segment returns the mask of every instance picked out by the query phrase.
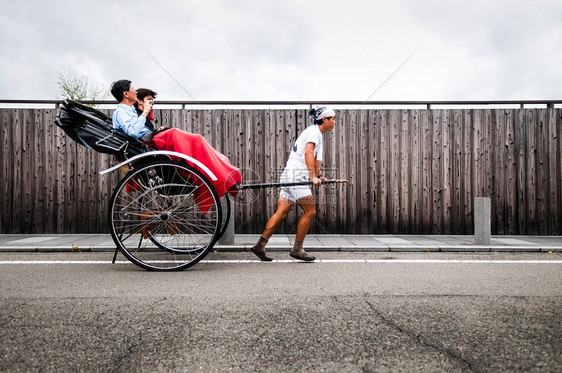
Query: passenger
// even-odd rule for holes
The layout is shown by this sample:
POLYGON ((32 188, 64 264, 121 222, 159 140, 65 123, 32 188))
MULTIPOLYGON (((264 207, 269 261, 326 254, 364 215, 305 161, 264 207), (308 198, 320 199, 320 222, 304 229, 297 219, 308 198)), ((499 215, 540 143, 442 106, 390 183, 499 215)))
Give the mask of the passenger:
POLYGON ((111 93, 119 103, 113 114, 113 126, 115 130, 120 131, 136 139, 143 141, 148 141, 153 139, 153 132, 150 128, 146 126, 147 117, 152 109, 152 100, 143 105, 144 109, 139 116, 133 105, 138 103, 137 93, 133 86, 129 80, 120 80, 113 83, 111 87, 111 93))
POLYGON ((227 192, 233 192, 229 189, 242 179, 240 170, 231 164, 227 157, 215 149, 200 135, 187 132, 174 128, 167 127, 164 132, 162 127, 155 129, 152 123, 153 118, 152 107, 156 92, 143 87, 136 92, 130 80, 120 80, 113 83, 111 87, 111 93, 119 103, 113 114, 113 125, 114 129, 144 142, 148 142, 149 146, 161 150, 175 151, 192 157, 203 163, 217 176, 218 180, 211 181, 220 197, 227 192))
MULTIPOLYGON (((154 132, 155 128, 153 124, 154 116, 153 109, 154 101, 158 93, 150 89, 144 88, 140 88, 136 90, 137 96, 137 101, 134 106, 138 115, 140 116, 143 114, 145 106, 149 104, 151 105, 150 111, 146 117, 146 121, 145 126, 149 128, 150 130, 154 132)), ((161 129, 164 127, 160 127, 161 129)))

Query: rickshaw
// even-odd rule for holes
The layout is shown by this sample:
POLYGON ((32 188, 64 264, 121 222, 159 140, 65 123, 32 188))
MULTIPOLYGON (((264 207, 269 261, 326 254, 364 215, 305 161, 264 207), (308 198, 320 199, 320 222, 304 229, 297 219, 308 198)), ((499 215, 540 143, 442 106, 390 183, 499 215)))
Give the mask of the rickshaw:
MULTIPOLYGON (((99 152, 114 155, 119 163, 105 170, 99 171, 101 175, 120 169, 126 172, 114 190, 109 202, 110 235, 117 246, 114 260, 118 250, 131 262, 145 269, 163 271, 180 270, 193 266, 208 254, 224 233, 229 223, 231 203, 229 198, 220 198, 212 182, 218 178, 210 168, 192 156, 167 150, 152 150, 146 144, 113 129, 112 119, 102 112, 67 98, 60 106, 55 122, 68 136, 78 143, 99 152)), ((236 184, 228 191, 235 193, 240 190, 295 185, 311 185, 310 181, 293 183, 236 184)), ((348 182, 344 180, 330 180, 324 183, 348 182)))

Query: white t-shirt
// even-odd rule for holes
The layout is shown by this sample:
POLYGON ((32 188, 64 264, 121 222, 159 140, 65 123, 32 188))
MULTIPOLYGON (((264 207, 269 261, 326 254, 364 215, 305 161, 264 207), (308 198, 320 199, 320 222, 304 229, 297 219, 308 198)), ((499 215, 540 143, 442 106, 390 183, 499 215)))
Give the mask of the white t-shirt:
POLYGON ((322 134, 317 125, 311 125, 302 132, 295 142, 292 148, 287 161, 285 169, 285 173, 290 170, 293 171, 293 177, 287 176, 291 179, 299 179, 303 178, 308 179, 309 175, 305 160, 306 143, 315 143, 314 154, 317 161, 323 161, 323 157, 322 134), (301 177, 296 177, 297 175, 301 177))

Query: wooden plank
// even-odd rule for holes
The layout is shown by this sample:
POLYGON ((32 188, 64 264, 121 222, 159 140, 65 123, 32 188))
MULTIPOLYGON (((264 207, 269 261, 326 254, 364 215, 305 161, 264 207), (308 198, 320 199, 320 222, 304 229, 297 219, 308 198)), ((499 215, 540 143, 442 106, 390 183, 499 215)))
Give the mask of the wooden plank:
POLYGON ((441 123, 442 125, 442 176, 442 225, 443 229, 442 234, 450 234, 452 229, 451 224, 452 194, 452 181, 453 177, 452 175, 453 159, 452 150, 453 145, 451 126, 452 128, 452 110, 443 110, 441 123))
MULTIPOLYGON (((485 125, 483 122, 483 111, 475 111, 473 115, 473 128, 474 128, 472 141, 473 145, 473 167, 474 171, 473 176, 474 181, 473 184, 473 193, 474 197, 485 197, 485 169, 486 165, 485 158, 485 125)), ((471 201, 471 206, 473 206, 474 201, 471 201)))
MULTIPOLYGON (((283 126, 280 137, 283 150, 279 151, 278 164, 279 164, 278 169, 282 170, 286 163, 291 148, 295 140, 306 127, 311 124, 309 122, 303 123, 303 129, 297 127, 296 111, 288 109, 283 111, 283 122, 282 126, 283 126)), ((298 222, 302 212, 298 208, 294 208, 285 222, 285 232, 293 234, 295 233, 298 222)))
MULTIPOLYGON (((191 116, 192 110, 178 110, 177 118, 176 116, 175 121, 176 119, 175 127, 179 129, 187 132, 191 132, 191 116)), ((155 110, 155 126, 160 127, 162 124, 160 117, 160 110, 155 110)))
POLYGON ((44 129, 46 110, 36 110, 33 124, 35 132, 33 139, 32 148, 33 148, 31 156, 33 159, 33 164, 31 165, 31 169, 34 175, 35 192, 32 194, 33 202, 32 207, 31 228, 30 232, 35 233, 40 233, 44 231, 43 222, 45 221, 44 210, 45 210, 44 199, 45 193, 44 189, 46 185, 44 171, 44 166, 45 158, 43 153, 44 151, 45 145, 42 140, 44 136, 44 129))
MULTIPOLYGON (((179 109, 170 109, 168 112, 169 117, 169 121, 168 125, 172 127, 184 130, 181 126, 182 126, 182 114, 183 110, 179 109)), ((158 122, 154 121, 155 128, 157 128, 160 126, 158 122)))
POLYGON ((433 147, 433 129, 432 110, 423 110, 420 112, 421 116, 421 125, 422 145, 421 154, 422 158, 421 175, 422 188, 421 201, 421 229, 419 233, 426 232, 432 232, 432 218, 433 214, 432 205, 432 180, 433 171, 432 167, 433 147))
MULTIPOLYGON (((262 163, 261 157, 263 157, 263 146, 262 135, 258 117, 258 113, 251 110, 245 110, 241 111, 244 136, 244 144, 242 144, 244 158, 236 159, 237 165, 241 170, 244 183, 252 183, 263 182, 263 177, 265 174, 265 169, 259 170, 259 164, 262 163)), ((249 228, 258 231, 262 231, 269 216, 265 216, 266 201, 263 197, 266 191, 258 190, 249 190, 242 193, 240 200, 246 207, 247 213, 244 214, 244 219, 248 222, 249 228)))
POLYGON ((55 208, 55 193, 56 189, 55 178, 55 170, 57 163, 55 159, 55 154, 57 153, 54 141, 56 131, 62 132, 53 122, 54 113, 50 115, 47 115, 48 121, 44 126, 45 132, 45 160, 46 190, 45 201, 46 205, 45 212, 45 231, 42 233, 53 233, 56 231, 55 208))
POLYGON ((559 165, 557 161, 560 157, 560 149, 558 145, 558 129, 555 110, 551 109, 547 109, 546 114, 546 131, 547 151, 550 156, 548 158, 548 215, 548 225, 547 234, 553 234, 560 231, 561 210, 559 209, 560 201, 560 186, 562 177, 558 167, 559 165))
POLYGON ((161 126, 168 127, 173 127, 172 121, 171 118, 171 110, 173 109, 160 109, 159 111, 160 115, 159 120, 161 122, 161 126))
POLYGON ((421 232, 422 215, 421 214, 422 182, 421 178, 422 162, 422 148, 421 150, 422 137, 420 123, 420 110, 411 110, 409 113, 409 128, 411 156, 410 175, 411 177, 409 187, 411 191, 409 201, 410 216, 408 229, 406 231, 410 233, 417 234, 421 232))
MULTIPOLYGON (((338 137, 337 133, 342 130, 343 120, 341 111, 336 111, 336 123, 334 129, 331 133, 326 133, 323 140, 324 148, 324 161, 321 167, 323 173, 331 178, 348 178, 344 171, 337 163, 338 150, 336 141, 338 137)), ((324 195, 326 199, 323 206, 324 214, 324 225, 327 231, 334 232, 338 231, 337 221, 339 198, 338 200, 339 187, 326 187, 321 189, 325 191, 324 195)), ((302 122, 310 123, 310 119, 306 119, 307 110, 301 110, 302 122)))
MULTIPOLYGON (((56 154, 54 154, 55 165, 54 180, 55 189, 54 198, 54 210, 55 232, 52 233, 60 233, 67 232, 68 225, 65 225, 65 213, 64 204, 65 198, 69 198, 65 194, 66 189, 65 186, 67 180, 65 177, 66 166, 65 168, 65 159, 70 156, 67 152, 66 143, 67 139, 65 134, 61 131, 56 131, 54 139, 54 147, 56 150, 56 154)), ((72 141, 69 138, 68 141, 72 141)))
POLYGON ((91 233, 91 227, 95 225, 101 213, 102 205, 100 199, 102 191, 101 184, 101 178, 94 170, 100 164, 101 154, 90 150, 82 146, 75 146, 74 153, 76 156, 76 162, 74 166, 75 172, 75 181, 73 186, 75 189, 75 197, 72 208, 77 210, 73 215, 78 217, 75 227, 77 233, 81 231, 85 231, 91 233))
MULTIPOLYGON (((107 175, 99 175, 97 172, 108 167, 116 162, 116 160, 114 156, 107 154, 100 154, 98 160, 98 165, 93 170, 89 171, 95 176, 99 183, 100 188, 99 203, 99 216, 96 217, 96 224, 103 233, 110 233, 110 222, 108 218, 110 208, 109 204, 114 190, 117 186, 119 181, 125 174, 120 170, 107 175)), ((104 111, 108 116, 112 116, 109 110, 104 111)), ((155 126, 159 126, 155 116, 155 126)))
POLYGON ((357 192, 361 182, 359 173, 357 171, 358 150, 357 115, 357 111, 349 111, 346 116, 345 130, 346 134, 346 138, 345 142, 347 150, 344 156, 346 172, 345 172, 357 187, 353 188, 347 188, 343 191, 346 195, 345 203, 342 207, 344 219, 342 227, 346 232, 357 233, 356 219, 360 211, 360 209, 357 203, 358 197, 357 192))
MULTIPOLYGON (((349 129, 348 127, 349 123, 349 112, 345 111, 341 113, 340 118, 341 123, 338 128, 335 134, 336 167, 339 169, 341 174, 347 178, 352 180, 352 175, 347 163, 347 146, 349 137, 348 133, 349 129)), ((336 233, 346 229, 346 218, 347 206, 349 202, 348 191, 342 188, 338 188, 336 191, 337 200, 336 217, 336 233)))
POLYGON ((503 133, 504 124, 502 120, 503 109, 497 109, 493 111, 492 121, 493 141, 492 149, 493 151, 494 163, 492 184, 493 182, 493 197, 491 202, 492 220, 492 227, 494 225, 496 234, 505 234, 504 219, 505 211, 503 201, 505 198, 505 185, 504 162, 503 133))
MULTIPOLYGON (((264 159, 265 173, 261 175, 264 179, 262 180, 278 180, 279 176, 276 171, 277 164, 275 158, 274 158, 276 150, 271 146, 274 146, 274 140, 276 135, 275 126, 275 114, 272 109, 265 112, 262 135, 259 139, 264 145, 264 151, 263 155, 264 159)), ((278 190, 274 190, 275 196, 269 200, 270 195, 268 194, 265 214, 268 218, 273 215, 276 207, 276 202, 278 195, 278 190)), ((258 231, 263 229, 266 223, 264 220, 262 228, 258 228, 258 231)))
POLYGON ((409 133, 409 110, 401 110, 400 115, 401 119, 399 123, 399 136, 398 140, 399 162, 400 162, 399 171, 400 179, 398 191, 399 195, 398 200, 399 205, 398 232, 402 234, 408 232, 410 225, 410 196, 411 184, 410 180, 411 169, 410 164, 411 142, 411 133, 409 133))
POLYGON ((59 196, 60 213, 62 218, 61 230, 64 230, 67 226, 71 233, 76 233, 76 220, 71 216, 76 213, 76 209, 73 203, 76 199, 76 156, 75 151, 77 144, 66 136, 61 139, 63 141, 64 153, 64 158, 61 160, 62 168, 61 178, 59 182, 61 183, 62 192, 59 196))
POLYGON ((30 149, 32 146, 32 138, 35 132, 32 123, 34 123, 34 110, 32 109, 23 110, 21 124, 21 151, 18 166, 21 177, 20 182, 16 187, 18 189, 18 197, 20 205, 20 217, 24 223, 21 227, 19 233, 30 233, 30 225, 32 207, 30 203, 31 194, 35 192, 35 185, 32 174, 33 156, 30 149))
POLYGON ((363 117, 364 111, 360 110, 350 112, 350 142, 351 146, 348 161, 348 167, 351 172, 352 178, 356 181, 357 187, 349 189, 350 195, 350 200, 347 209, 348 231, 356 234, 360 234, 363 227, 361 223, 367 219, 366 207, 364 195, 367 191, 367 187, 364 181, 366 174, 364 171, 367 167, 362 156, 362 147, 361 143, 365 135, 361 122, 363 117))
MULTIPOLYGON (((348 170, 345 163, 344 149, 345 139, 345 126, 347 123, 346 112, 342 112, 339 119, 338 127, 335 131, 334 136, 334 146, 333 150, 334 158, 334 162, 340 174, 348 178, 351 176, 347 174, 348 170)), ((337 202, 335 206, 334 217, 334 222, 336 229, 342 229, 344 208, 342 201, 345 197, 345 191, 339 188, 336 191, 336 196, 337 202)))
MULTIPOLYGON (((260 110, 248 110, 246 113, 248 123, 251 133, 250 155, 252 160, 245 173, 250 179, 249 181, 258 182, 266 177, 268 170, 265 163, 265 155, 266 151, 265 147, 264 136, 265 123, 266 119, 265 112, 260 110)), ((255 219, 252 223, 252 230, 258 232, 262 231, 270 217, 266 213, 267 207, 274 198, 276 191, 271 188, 264 190, 253 191, 251 203, 256 212, 255 219)))
POLYGON ((525 109, 518 109, 514 118, 514 131, 516 164, 516 180, 517 188, 516 205, 515 209, 517 217, 517 230, 518 234, 527 234, 527 195, 525 186, 527 181, 527 170, 526 165, 527 159, 526 136, 525 109))
POLYGON ((492 149, 494 162, 493 165, 493 176, 492 180, 493 186, 493 197, 491 202, 492 220, 492 226, 495 227, 494 230, 497 234, 505 234, 504 217, 505 211, 503 201, 505 198, 505 183, 504 162, 503 135, 504 124, 503 119, 503 109, 493 110, 492 121, 492 126, 493 140, 492 149))
POLYGON ((552 110, 553 123, 554 127, 552 130, 552 134, 551 138, 557 151, 553 155, 555 159, 553 163, 556 163, 556 171, 552 176, 556 182, 557 198, 556 210, 554 213, 556 217, 555 231, 548 233, 562 235, 562 111, 558 111, 552 110))
POLYGON ((537 196, 536 192, 537 186, 536 162, 537 142, 536 136, 537 132, 536 118, 535 111, 532 109, 526 111, 526 136, 527 140, 526 144, 527 152, 527 170, 528 170, 526 187, 527 201, 527 211, 526 213, 528 217, 527 222, 528 226, 527 230, 529 234, 534 235, 538 234, 539 230, 537 226, 538 221, 537 216, 537 196))
POLYGON ((451 202, 450 233, 457 234, 464 234, 464 203, 465 187, 464 182, 466 175, 463 160, 463 150, 464 132, 463 111, 458 109, 451 112, 453 117, 451 129, 452 147, 451 191, 452 200, 451 202))
POLYGON ((401 188, 400 181, 400 138, 401 114, 401 110, 389 110, 389 130, 390 136, 389 140, 390 162, 390 194, 389 209, 391 229, 390 233, 399 233, 400 221, 400 192, 401 188))
MULTIPOLYGON (((227 124, 231 138, 228 148, 228 152, 231 157, 231 161, 235 162, 240 167, 244 167, 247 156, 245 149, 241 146, 246 142, 244 125, 242 121, 241 110, 230 110, 226 119, 227 124)), ((249 212, 250 212, 247 200, 249 194, 244 193, 238 200, 235 210, 236 229, 245 230, 251 222, 251 214, 249 217, 249 212)))
POLYGON ((556 117, 555 121, 555 125, 554 136, 556 136, 556 141, 557 145, 556 149, 556 173, 555 179, 558 180, 557 186, 558 194, 558 202, 556 212, 557 219, 558 225, 558 230, 555 232, 550 232, 550 234, 557 234, 562 235, 562 110, 558 110, 552 115, 556 117))
POLYGON ((390 165, 391 159, 390 136, 390 132, 388 123, 389 119, 389 110, 380 110, 380 130, 379 134, 380 142, 381 166, 379 170, 379 179, 378 177, 380 195, 378 204, 380 212, 379 217, 380 221, 378 233, 390 233, 391 227, 390 210, 389 206, 390 194, 390 165))
POLYGON ((25 226, 25 221, 23 220, 21 203, 23 186, 22 181, 22 158, 23 128, 24 126, 23 121, 26 113, 29 109, 15 111, 13 119, 12 144, 11 148, 13 152, 13 163, 9 166, 13 167, 13 178, 11 196, 12 201, 11 206, 12 212, 10 226, 11 232, 17 234, 22 233, 25 226))
POLYGON ((463 153, 462 155, 463 159, 462 163, 463 171, 461 171, 461 176, 463 179, 461 182, 463 186, 462 193, 463 198, 461 202, 463 210, 462 213, 462 227, 461 234, 473 234, 474 230, 472 216, 473 216, 474 186, 474 155, 473 151, 474 145, 472 141, 474 140, 473 133, 474 129, 473 124, 472 110, 467 109, 463 111, 464 115, 463 120, 463 153))
MULTIPOLYGON (((491 201, 492 215, 497 213, 494 207, 494 186, 493 182, 494 176, 495 155, 493 151, 494 147, 493 140, 495 137, 492 132, 496 124, 491 122, 496 118, 492 114, 492 110, 486 109, 483 113, 483 130, 482 134, 484 138, 484 144, 483 148, 484 154, 484 159, 482 172, 483 188, 483 193, 482 197, 488 197, 491 201)), ((495 233, 495 221, 492 217, 491 222, 492 233, 495 233)))
POLYGON ((443 234, 443 179, 443 164, 442 160, 444 151, 443 149, 442 126, 442 120, 443 110, 434 110, 432 118, 433 123, 432 128, 433 132, 432 137, 432 192, 432 227, 431 232, 434 234, 443 234))
POLYGON ((357 112, 358 118, 356 121, 356 135, 358 144, 357 169, 357 173, 360 183, 357 189, 357 206, 358 214, 352 218, 352 223, 357 227, 355 232, 359 234, 368 234, 370 231, 370 227, 372 219, 371 207, 371 203, 373 191, 372 183, 373 165, 373 158, 369 153, 369 146, 371 127, 369 120, 369 112, 366 110, 361 110, 357 112))
POLYGON ((21 169, 21 183, 20 187, 21 205, 21 217, 25 225, 21 227, 20 233, 31 233, 32 229, 33 211, 33 199, 36 194, 37 184, 34 179, 34 169, 35 165, 34 158, 35 156, 32 150, 34 146, 33 144, 35 133, 35 109, 29 109, 24 112, 22 123, 22 144, 21 161, 20 165, 21 169))
POLYGON ((517 169, 516 165, 517 159, 517 150, 515 142, 515 119, 517 115, 516 110, 506 110, 504 149, 506 153, 505 173, 506 177, 505 216, 506 234, 512 235, 517 233, 517 214, 516 210, 517 202, 517 169))
POLYGON ((536 109, 537 121, 537 161, 536 165, 537 169, 537 187, 536 191, 537 195, 537 205, 538 233, 541 235, 546 235, 548 231, 548 226, 549 206, 553 201, 548 200, 548 192, 549 186, 548 179, 549 177, 548 172, 549 166, 548 166, 551 156, 548 146, 548 135, 546 117, 547 109, 536 109))
MULTIPOLYGON (((199 133, 208 141, 210 145, 214 147, 216 142, 213 135, 213 128, 212 124, 214 111, 212 110, 205 110, 202 114, 202 125, 201 130, 199 133)), ((239 111, 235 111, 235 115, 239 115, 239 111)))
POLYGON ((0 177, 3 181, 0 186, 0 202, 1 206, 0 217, 0 234, 13 233, 13 228, 12 224, 14 221, 12 217, 12 208, 11 204, 13 199, 13 194, 14 189, 13 180, 14 164, 13 159, 14 155, 13 146, 13 116, 16 111, 15 109, 0 109, 0 117, 1 121, 0 126, 0 147, 2 154, 0 158, 1 167, 0 172, 0 177))
POLYGON ((378 133, 378 129, 379 125, 378 120, 378 110, 369 110, 367 113, 367 121, 368 135, 366 136, 368 139, 365 151, 366 156, 370 160, 369 165, 367 182, 369 190, 368 200, 366 202, 369 216, 368 223, 369 221, 368 228, 365 234, 373 234, 377 232, 378 218, 380 214, 377 203, 378 199, 378 171, 380 163, 380 145, 378 133))

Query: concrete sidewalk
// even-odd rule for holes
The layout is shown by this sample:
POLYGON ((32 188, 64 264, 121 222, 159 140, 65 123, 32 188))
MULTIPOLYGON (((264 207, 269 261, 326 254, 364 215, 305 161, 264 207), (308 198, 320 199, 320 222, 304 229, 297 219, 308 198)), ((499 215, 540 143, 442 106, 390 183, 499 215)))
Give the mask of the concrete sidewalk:
MULTIPOLYGON (((426 251, 443 252, 562 252, 562 236, 492 236, 490 245, 484 246, 475 244, 474 235, 428 235, 424 236, 416 235, 308 235, 304 245, 307 251, 346 252, 362 251, 379 252, 422 252, 426 251)), ((106 252, 115 250, 115 245, 109 234, 41 235, 23 235, 5 234, 0 236, 0 252, 106 252)), ((237 234, 233 245, 215 245, 214 249, 218 251, 249 251, 251 247, 259 239, 259 234, 237 234)), ((270 252, 290 250, 295 236, 279 234, 272 237, 267 247, 270 252)))

